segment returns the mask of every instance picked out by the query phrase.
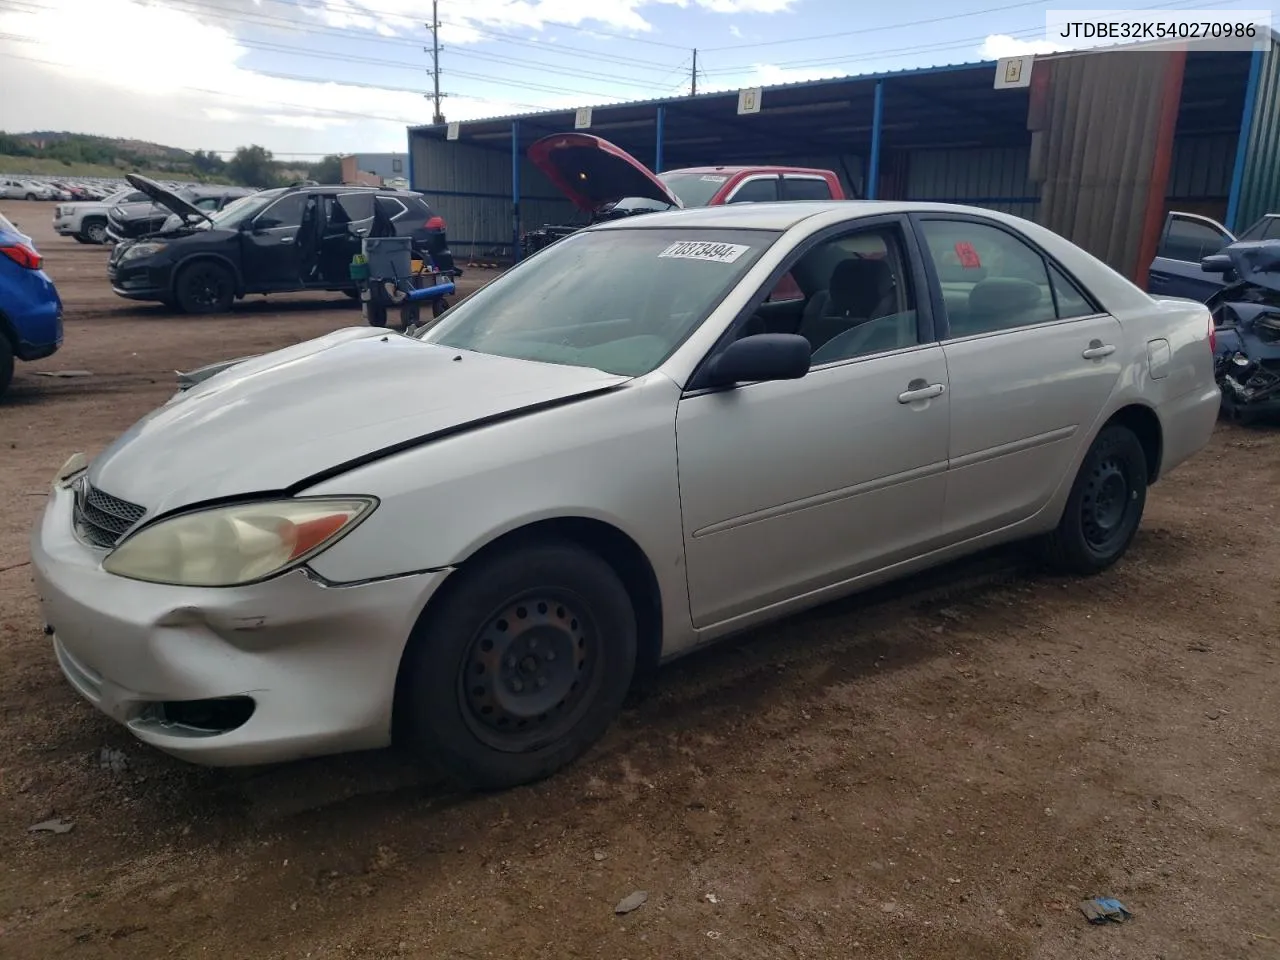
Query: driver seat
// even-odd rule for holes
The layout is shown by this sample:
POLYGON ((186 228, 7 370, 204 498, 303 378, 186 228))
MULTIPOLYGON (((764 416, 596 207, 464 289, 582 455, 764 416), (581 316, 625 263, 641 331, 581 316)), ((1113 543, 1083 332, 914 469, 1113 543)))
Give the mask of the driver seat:
POLYGON ((833 270, 827 290, 815 293, 806 306, 797 332, 808 340, 815 351, 830 339, 858 325, 896 312, 896 293, 893 273, 887 261, 880 259, 851 258, 839 262, 833 270))

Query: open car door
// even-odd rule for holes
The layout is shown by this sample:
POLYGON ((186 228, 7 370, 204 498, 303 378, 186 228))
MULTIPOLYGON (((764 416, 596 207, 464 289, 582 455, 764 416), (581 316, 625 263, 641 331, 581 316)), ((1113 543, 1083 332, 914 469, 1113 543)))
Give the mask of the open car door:
POLYGON ((1155 258, 1150 266, 1147 290, 1152 296, 1184 297, 1204 302, 1223 285, 1222 275, 1204 272, 1201 267, 1202 258, 1221 252, 1237 238, 1221 224, 1202 215, 1174 211, 1167 215, 1155 258))
POLYGON ((375 222, 375 193, 370 190, 322 196, 321 231, 319 265, 322 278, 327 284, 342 287, 351 286, 349 266, 353 258, 361 252, 364 237, 371 235, 375 222))

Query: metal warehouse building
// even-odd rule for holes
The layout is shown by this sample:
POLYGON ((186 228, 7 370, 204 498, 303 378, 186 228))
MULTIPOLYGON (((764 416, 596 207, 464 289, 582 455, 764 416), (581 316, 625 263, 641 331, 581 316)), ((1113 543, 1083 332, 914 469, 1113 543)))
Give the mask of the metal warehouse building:
MULTIPOLYGON (((691 166, 767 163, 825 167, 838 172, 850 197, 958 202, 1007 211, 1039 222, 1086 248, 1141 284, 1159 243, 1166 212, 1173 209, 1211 216, 1238 232, 1266 212, 1280 211, 1280 34, 1272 34, 1266 49, 1248 52, 1097 50, 1028 59, 1029 86, 997 87, 995 61, 937 67, 764 87, 754 113, 739 113, 739 91, 594 107, 586 130, 618 144, 657 172, 691 166)), ((456 249, 519 258, 519 233, 542 224, 572 222, 576 211, 524 157, 535 139, 575 129, 575 110, 409 128, 410 182, 445 216, 456 249)))

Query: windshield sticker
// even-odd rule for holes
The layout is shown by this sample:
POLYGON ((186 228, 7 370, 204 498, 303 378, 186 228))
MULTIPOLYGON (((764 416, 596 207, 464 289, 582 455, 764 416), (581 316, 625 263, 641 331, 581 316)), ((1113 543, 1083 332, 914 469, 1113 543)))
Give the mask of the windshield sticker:
POLYGON ((670 245, 659 254, 659 258, 669 258, 702 260, 723 263, 733 263, 751 248, 747 245, 704 241, 680 241, 670 245))
POLYGON ((700 178, 702 182, 722 183, 729 179, 725 176, 705 175, 700 178))
POLYGON ((980 258, 976 250, 970 242, 964 241, 960 241, 955 244, 954 248, 962 268, 969 269, 977 269, 981 267, 981 263, 980 258))

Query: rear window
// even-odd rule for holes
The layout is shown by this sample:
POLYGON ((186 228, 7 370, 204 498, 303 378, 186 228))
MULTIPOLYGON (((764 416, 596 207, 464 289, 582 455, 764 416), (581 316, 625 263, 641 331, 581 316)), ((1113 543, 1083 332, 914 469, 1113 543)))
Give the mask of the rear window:
POLYGON ((832 193, 827 180, 818 178, 786 177, 784 181, 784 199, 792 201, 816 201, 832 199, 832 193))

